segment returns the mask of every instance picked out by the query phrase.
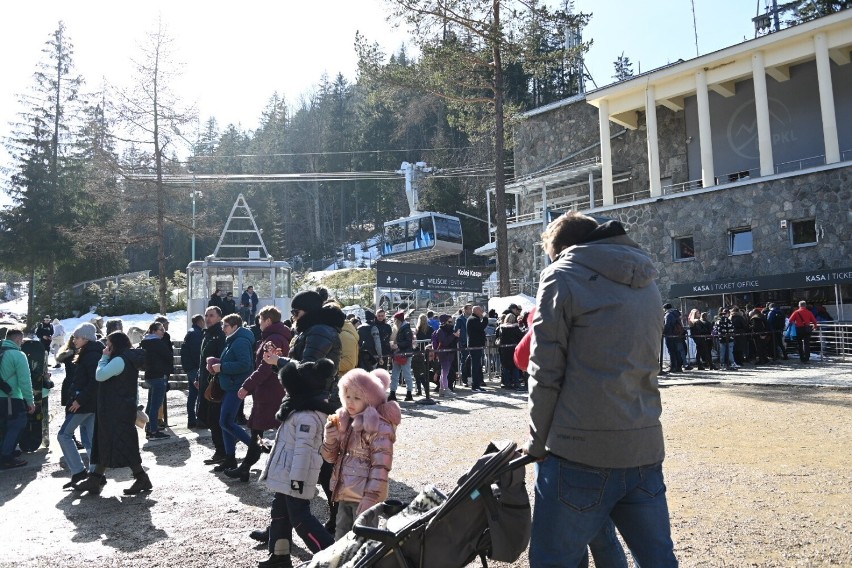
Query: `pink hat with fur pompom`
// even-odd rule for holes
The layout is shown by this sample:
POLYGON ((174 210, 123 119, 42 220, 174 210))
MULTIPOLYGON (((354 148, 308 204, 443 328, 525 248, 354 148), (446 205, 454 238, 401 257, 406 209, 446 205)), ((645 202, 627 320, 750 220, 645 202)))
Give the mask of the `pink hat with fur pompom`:
POLYGON ((350 389, 362 393, 364 399, 370 407, 377 407, 386 401, 386 391, 390 384, 390 375, 385 369, 377 369, 369 373, 363 369, 357 368, 349 371, 340 379, 338 385, 340 398, 343 399, 345 390, 350 389))

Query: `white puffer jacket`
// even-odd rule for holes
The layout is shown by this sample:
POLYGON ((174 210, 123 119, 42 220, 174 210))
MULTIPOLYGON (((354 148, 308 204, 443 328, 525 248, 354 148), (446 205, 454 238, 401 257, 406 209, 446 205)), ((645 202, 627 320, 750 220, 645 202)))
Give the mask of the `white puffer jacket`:
POLYGON ((302 499, 312 499, 316 493, 316 486, 323 461, 319 451, 323 441, 323 435, 327 414, 314 410, 294 411, 278 429, 274 445, 260 478, 265 481, 270 490, 302 499), (291 487, 291 481, 303 481, 303 489, 301 493, 291 487))

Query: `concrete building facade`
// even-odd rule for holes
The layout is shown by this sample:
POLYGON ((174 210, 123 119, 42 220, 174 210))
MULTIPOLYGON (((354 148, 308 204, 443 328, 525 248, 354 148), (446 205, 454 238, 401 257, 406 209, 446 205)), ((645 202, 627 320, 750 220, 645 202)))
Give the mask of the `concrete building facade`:
POLYGON ((515 180, 507 187, 511 267, 510 278, 518 288, 530 294, 547 260, 538 245, 543 228, 555 216, 570 209, 619 220, 652 257, 660 273, 659 284, 664 297, 711 309, 724 303, 792 302, 800 298, 827 305, 834 314, 851 320, 852 288, 852 53, 852 10, 847 10, 687 61, 682 61, 586 94, 530 111, 515 129, 515 180))

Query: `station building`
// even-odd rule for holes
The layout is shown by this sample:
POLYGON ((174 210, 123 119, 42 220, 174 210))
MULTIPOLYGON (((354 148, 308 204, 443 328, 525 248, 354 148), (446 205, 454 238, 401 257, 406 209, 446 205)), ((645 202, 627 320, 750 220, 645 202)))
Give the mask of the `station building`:
MULTIPOLYGON (((527 112, 515 130, 515 180, 507 186, 510 279, 515 289, 533 294, 541 270, 548 262, 540 247, 540 233, 555 216, 570 210, 622 221, 631 237, 651 255, 660 274, 658 282, 664 298, 684 308, 714 309, 731 303, 759 305, 771 301, 791 306, 801 299, 825 305, 835 319, 852 319, 852 55, 852 10, 846 10, 686 61, 678 62, 587 93, 527 112)), ((493 241, 476 252, 493 255, 493 241)), ((493 188, 488 193, 489 219, 493 202, 493 188)))

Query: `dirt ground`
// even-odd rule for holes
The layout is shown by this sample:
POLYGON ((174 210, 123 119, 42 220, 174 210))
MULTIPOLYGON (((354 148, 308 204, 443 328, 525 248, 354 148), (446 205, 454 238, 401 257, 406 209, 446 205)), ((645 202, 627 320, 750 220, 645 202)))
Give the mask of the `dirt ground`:
MULTIPOLYGON (((682 566, 852 566, 852 390, 720 384, 663 388, 664 424, 667 447, 665 470, 676 552, 682 566)), ((201 461, 212 453, 208 431, 190 431, 175 425, 170 441, 143 444, 143 461, 156 488, 149 494, 126 498, 120 490, 131 483, 129 470, 108 471, 109 483, 100 497, 81 497, 60 488, 70 475, 60 462, 58 444, 29 455, 29 466, 0 473, 0 514, 3 542, 0 552, 0 566, 135 566, 154 567, 253 566, 266 555, 246 536, 251 529, 265 526, 271 496, 253 477, 249 484, 223 479, 201 461)), ((492 438, 522 441, 526 426, 524 395, 501 393, 496 389, 484 395, 463 394, 449 403, 428 407, 406 403, 397 441, 391 495, 409 499, 426 483, 449 491, 492 438)), ((181 413, 182 393, 170 392, 173 425, 186 423, 181 413)), ((319 497, 312 503, 316 515, 324 521, 327 507, 319 497)), ((307 550, 297 541, 296 557, 307 560, 307 550)), ((514 565, 527 566, 526 554, 514 565)), ((528 486, 532 489, 532 468, 528 469, 528 486)), ((59 418, 51 425, 54 435, 59 426, 59 418)))

